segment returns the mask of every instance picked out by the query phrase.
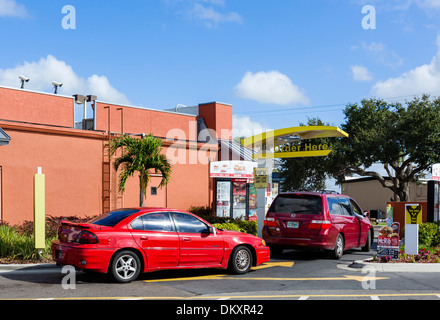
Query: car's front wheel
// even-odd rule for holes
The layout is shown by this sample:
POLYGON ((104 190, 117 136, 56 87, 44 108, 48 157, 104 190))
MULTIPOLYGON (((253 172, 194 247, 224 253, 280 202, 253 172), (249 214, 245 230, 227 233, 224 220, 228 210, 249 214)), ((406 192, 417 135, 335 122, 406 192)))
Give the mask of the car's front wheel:
POLYGON ((126 283, 130 282, 134 280, 139 276, 141 269, 141 265, 139 257, 135 253, 131 251, 121 251, 114 256, 112 260, 110 268, 110 272, 116 281, 122 283, 126 283))
POLYGON ((231 255, 229 267, 230 267, 231 271, 237 274, 243 274, 249 272, 252 266, 252 254, 250 250, 246 247, 244 246, 240 246, 236 248, 235 248, 232 253, 231 255))

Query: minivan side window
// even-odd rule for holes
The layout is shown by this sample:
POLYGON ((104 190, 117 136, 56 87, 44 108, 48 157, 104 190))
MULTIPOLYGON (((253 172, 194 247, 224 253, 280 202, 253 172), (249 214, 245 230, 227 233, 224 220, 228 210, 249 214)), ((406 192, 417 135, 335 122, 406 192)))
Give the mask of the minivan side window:
POLYGON ((353 199, 350 199, 350 201, 352 208, 353 212, 358 215, 362 216, 363 214, 360 208, 359 207, 353 199))
POLYGON ((344 197, 339 197, 339 202, 341 207, 342 215, 347 216, 352 216, 350 203, 348 198, 344 197))
POLYGON ((341 206, 340 206, 338 197, 327 197, 327 201, 330 215, 342 215, 341 206))
POLYGON ((330 215, 334 215, 351 216, 351 209, 349 199, 345 197, 339 197, 336 196, 332 197, 327 197, 327 201, 330 215))

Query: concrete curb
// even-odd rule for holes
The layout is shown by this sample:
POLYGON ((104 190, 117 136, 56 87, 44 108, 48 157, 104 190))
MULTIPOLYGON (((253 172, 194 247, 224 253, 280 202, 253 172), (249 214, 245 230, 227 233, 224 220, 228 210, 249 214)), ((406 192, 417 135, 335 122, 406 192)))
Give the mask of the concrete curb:
POLYGON ((374 269, 380 272, 440 272, 440 263, 374 263, 363 260, 358 260, 351 263, 348 267, 356 269, 360 269, 366 267, 374 269))
POLYGON ((55 263, 38 263, 34 264, 0 264, 0 272, 17 271, 24 271, 43 270, 53 270, 60 267, 57 267, 55 263))

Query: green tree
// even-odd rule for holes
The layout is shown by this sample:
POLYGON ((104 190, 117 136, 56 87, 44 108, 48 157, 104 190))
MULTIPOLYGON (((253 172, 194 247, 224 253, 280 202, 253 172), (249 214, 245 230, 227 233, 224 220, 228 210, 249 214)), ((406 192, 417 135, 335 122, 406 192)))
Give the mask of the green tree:
POLYGON ((155 174, 160 173, 163 177, 158 187, 163 187, 169 182, 171 173, 171 165, 165 155, 161 154, 162 146, 162 141, 150 135, 139 138, 135 138, 126 134, 110 141, 107 147, 110 159, 114 156, 117 150, 122 149, 122 155, 118 157, 114 160, 114 167, 116 171, 121 168, 119 176, 119 192, 124 193, 127 180, 137 172, 139 173, 139 185, 140 189, 139 204, 142 208, 144 205, 144 198, 146 194, 147 187, 150 180, 150 170, 153 170, 155 174))
POLYGON ((383 100, 377 99, 363 100, 360 106, 356 104, 351 104, 347 106, 344 112, 347 121, 340 127, 349 134, 349 138, 336 139, 331 147, 333 151, 326 161, 327 171, 341 182, 343 181, 345 176, 356 174, 362 176, 372 177, 379 181, 383 187, 393 190, 396 200, 408 201, 408 193, 409 183, 415 182, 435 163, 440 161, 440 98, 432 100, 425 94, 422 98, 415 98, 404 106, 399 103, 388 103, 383 100), (387 179, 377 171, 369 169, 372 165, 378 163, 382 164, 385 171, 390 179, 387 179))

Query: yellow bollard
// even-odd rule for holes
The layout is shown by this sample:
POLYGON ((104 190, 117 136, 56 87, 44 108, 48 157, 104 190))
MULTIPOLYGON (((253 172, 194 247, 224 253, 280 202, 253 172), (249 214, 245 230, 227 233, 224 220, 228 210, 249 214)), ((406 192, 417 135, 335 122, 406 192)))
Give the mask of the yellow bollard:
POLYGON ((33 186, 34 193, 33 197, 34 225, 34 233, 35 247, 38 251, 41 258, 42 249, 46 248, 45 247, 45 176, 42 172, 41 167, 38 167, 37 172, 38 173, 34 175, 33 186))

